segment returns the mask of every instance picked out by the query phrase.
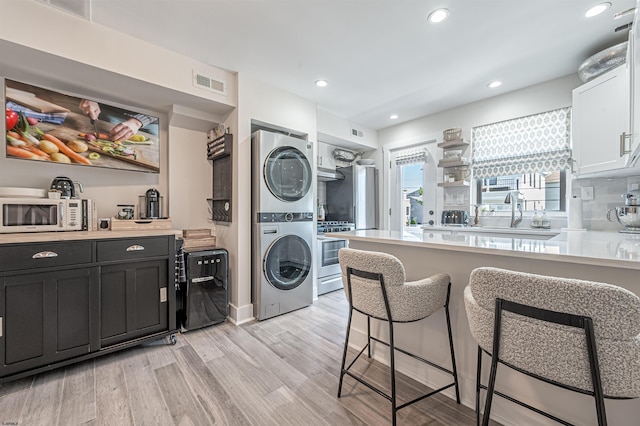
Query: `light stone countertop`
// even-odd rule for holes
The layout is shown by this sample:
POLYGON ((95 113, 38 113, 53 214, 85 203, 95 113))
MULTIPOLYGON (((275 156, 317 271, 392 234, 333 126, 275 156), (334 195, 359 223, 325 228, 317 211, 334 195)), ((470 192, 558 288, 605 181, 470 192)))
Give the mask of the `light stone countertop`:
POLYGON ((182 236, 182 230, 169 229, 167 230, 138 230, 116 231, 107 230, 101 231, 81 231, 30 233, 22 233, 0 234, 0 244, 29 243, 37 243, 59 241, 72 241, 76 240, 122 238, 148 237, 155 236, 174 235, 177 237, 182 236))
POLYGON ((536 236, 477 233, 452 229, 424 229, 417 228, 404 231, 364 230, 335 233, 325 233, 327 237, 340 238, 357 241, 370 242, 464 252, 470 252, 524 258, 631 269, 640 270, 640 235, 595 231, 561 231, 555 236, 547 235, 540 239, 532 239, 536 236))

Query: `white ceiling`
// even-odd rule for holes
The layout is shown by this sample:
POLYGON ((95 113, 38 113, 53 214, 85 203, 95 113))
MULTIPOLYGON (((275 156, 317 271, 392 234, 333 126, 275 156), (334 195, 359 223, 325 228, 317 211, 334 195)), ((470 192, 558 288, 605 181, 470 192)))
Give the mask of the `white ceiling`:
MULTIPOLYGON (((313 101, 325 109, 374 130, 577 72, 578 66, 589 56, 626 39, 628 31, 614 32, 614 28, 631 22, 633 14, 614 21, 613 14, 635 7, 636 0, 609 0, 613 6, 597 18, 584 18, 584 12, 598 0, 229 0, 90 0, 93 21, 216 66, 248 74, 260 80, 313 101), (449 20, 437 25, 427 23, 427 14, 437 7, 447 7, 451 13, 449 20), (500 88, 491 90, 485 85, 496 78, 505 82, 500 88), (316 88, 312 82, 320 78, 328 79, 329 87, 316 88), (393 122, 388 118, 394 112, 401 117, 393 122)), ((140 52, 142 65, 145 52, 140 52)))

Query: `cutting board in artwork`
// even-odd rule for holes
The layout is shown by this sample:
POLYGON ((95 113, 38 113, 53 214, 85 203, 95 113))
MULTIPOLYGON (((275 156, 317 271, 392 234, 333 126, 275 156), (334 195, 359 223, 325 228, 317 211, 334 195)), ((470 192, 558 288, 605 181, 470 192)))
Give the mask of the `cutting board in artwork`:
POLYGON ((54 113, 69 112, 68 109, 42 99, 31 93, 13 88, 9 87, 6 87, 6 98, 16 103, 29 108, 34 111, 42 113, 54 113))

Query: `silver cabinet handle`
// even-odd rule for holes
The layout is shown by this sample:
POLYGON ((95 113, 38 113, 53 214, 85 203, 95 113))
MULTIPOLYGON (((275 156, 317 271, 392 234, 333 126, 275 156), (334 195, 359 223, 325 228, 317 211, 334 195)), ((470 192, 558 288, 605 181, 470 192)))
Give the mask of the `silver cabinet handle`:
POLYGON ((135 244, 136 245, 132 245, 127 248, 126 251, 141 251, 145 249, 144 246, 139 245, 135 244))
POLYGON ((626 132, 622 132, 620 135, 620 157, 624 156, 624 155, 629 153, 632 151, 626 149, 626 139, 631 139, 632 135, 633 134, 627 134, 626 132))
POLYGON ((39 252, 33 255, 32 257, 33 259, 50 258, 56 257, 59 255, 55 252, 51 251, 42 251, 44 252, 39 252))

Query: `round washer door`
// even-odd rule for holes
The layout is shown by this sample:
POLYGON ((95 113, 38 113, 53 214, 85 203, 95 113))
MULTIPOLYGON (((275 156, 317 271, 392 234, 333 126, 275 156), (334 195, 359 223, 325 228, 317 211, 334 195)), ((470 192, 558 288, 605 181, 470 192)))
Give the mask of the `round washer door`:
POLYGON ((265 182, 270 192, 281 201, 292 202, 302 199, 308 192, 311 186, 312 174, 312 169, 310 164, 305 155, 299 150, 290 146, 285 146, 277 148, 270 152, 265 161, 263 172, 265 182))
POLYGON ((309 246, 305 240, 296 235, 285 235, 272 243, 266 251, 263 261, 263 270, 268 282, 273 286, 281 290, 290 290, 294 289, 304 282, 311 270, 311 251, 309 246))

